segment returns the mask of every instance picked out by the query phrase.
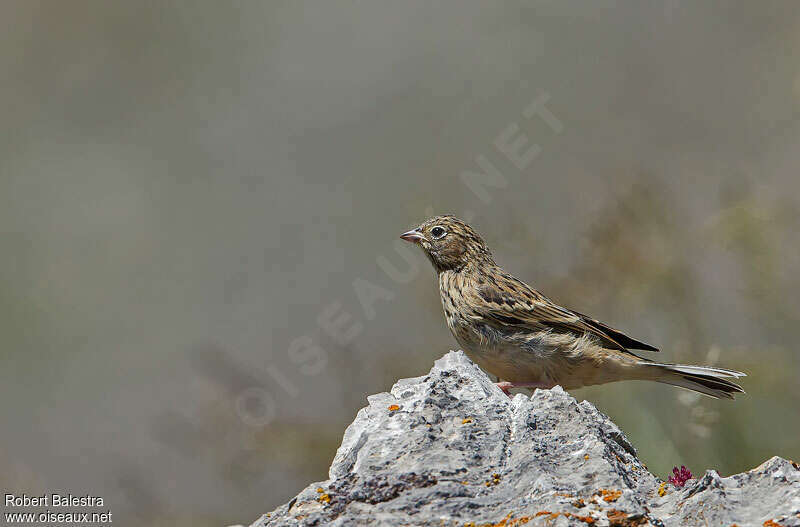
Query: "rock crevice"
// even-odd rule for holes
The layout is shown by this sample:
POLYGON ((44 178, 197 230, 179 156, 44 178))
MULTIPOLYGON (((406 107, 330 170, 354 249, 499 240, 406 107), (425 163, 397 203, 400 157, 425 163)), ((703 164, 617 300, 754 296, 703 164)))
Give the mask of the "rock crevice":
POLYGON ((766 525, 800 527, 800 466, 776 456, 751 471, 724 478, 712 471, 678 489, 655 478, 637 458, 635 448, 615 424, 587 401, 579 403, 559 387, 509 399, 461 352, 450 352, 437 362, 427 376, 397 381, 389 393, 373 394, 347 430, 331 466, 328 480, 310 485, 288 503, 263 516, 251 526, 473 526, 566 525, 619 526, 766 525))

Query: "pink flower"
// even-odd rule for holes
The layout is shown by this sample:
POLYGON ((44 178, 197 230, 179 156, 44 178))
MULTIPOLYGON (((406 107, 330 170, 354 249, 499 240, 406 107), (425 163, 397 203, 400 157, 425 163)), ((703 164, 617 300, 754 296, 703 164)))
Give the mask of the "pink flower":
POLYGON ((685 485, 686 481, 694 477, 690 471, 684 466, 681 466, 679 470, 677 466, 673 468, 673 476, 669 477, 668 481, 676 487, 679 488, 683 487, 685 485))

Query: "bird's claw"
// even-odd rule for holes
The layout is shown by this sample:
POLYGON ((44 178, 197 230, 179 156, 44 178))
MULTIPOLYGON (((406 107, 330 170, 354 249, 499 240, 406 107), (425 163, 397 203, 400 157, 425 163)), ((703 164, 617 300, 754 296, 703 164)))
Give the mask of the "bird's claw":
POLYGON ((512 395, 509 390, 515 386, 514 384, 506 381, 501 382, 495 383, 498 388, 510 398, 512 397, 512 395))
POLYGON ((509 398, 513 397, 509 390, 512 388, 547 389, 553 388, 554 384, 547 383, 543 382, 528 382, 516 383, 505 381, 495 383, 497 387, 501 389, 509 398))

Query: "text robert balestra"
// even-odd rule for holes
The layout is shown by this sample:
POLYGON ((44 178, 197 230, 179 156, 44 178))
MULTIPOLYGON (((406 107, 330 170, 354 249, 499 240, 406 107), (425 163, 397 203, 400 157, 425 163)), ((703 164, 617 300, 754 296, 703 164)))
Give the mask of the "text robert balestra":
POLYGON ((51 494, 35 495, 33 496, 25 494, 19 495, 9 494, 5 494, 4 502, 6 507, 100 507, 104 506, 104 501, 102 497, 89 495, 81 495, 50 493, 51 494))

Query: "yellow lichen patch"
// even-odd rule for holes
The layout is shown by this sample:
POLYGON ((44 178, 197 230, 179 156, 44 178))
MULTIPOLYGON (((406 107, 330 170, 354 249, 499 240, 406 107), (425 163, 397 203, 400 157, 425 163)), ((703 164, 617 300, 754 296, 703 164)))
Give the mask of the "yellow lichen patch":
POLYGON ((461 423, 464 424, 468 424, 473 422, 472 418, 464 418, 461 423))
POLYGON ((491 480, 485 482, 485 487, 489 487, 500 484, 501 477, 499 473, 494 473, 491 480))
POLYGON ((622 491, 616 490, 601 489, 598 494, 601 496, 604 501, 609 502, 613 502, 617 500, 622 495, 622 491))
POLYGON ((661 497, 663 497, 666 493, 666 482, 662 482, 659 487, 658 491, 658 495, 661 497))
POLYGON ((316 490, 317 493, 323 493, 324 491, 324 489, 322 487, 318 487, 316 490))
POLYGON ((589 460, 590 457, 589 454, 585 454, 587 455, 584 455, 584 460, 589 460))
POLYGON ((388 407, 389 412, 393 412, 397 411, 401 408, 397 405, 395 404, 393 404, 388 407))
POLYGON ((500 476, 501 475, 496 472, 492 475, 492 479, 491 479, 483 484, 487 486, 488 487, 492 487, 500 483, 500 476))
POLYGON ((325 493, 322 493, 317 499, 317 501, 324 504, 328 504, 331 502, 331 498, 329 494, 325 493))

